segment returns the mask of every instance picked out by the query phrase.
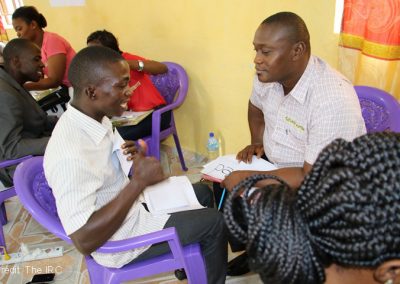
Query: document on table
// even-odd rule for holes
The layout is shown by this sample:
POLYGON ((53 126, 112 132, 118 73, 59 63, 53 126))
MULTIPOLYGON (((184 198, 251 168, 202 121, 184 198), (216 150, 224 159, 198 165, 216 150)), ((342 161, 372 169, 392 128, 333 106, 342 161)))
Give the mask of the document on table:
POLYGON ((130 111, 126 111, 119 117, 113 117, 112 116, 111 121, 114 127, 118 127, 136 125, 153 112, 153 110, 147 110, 149 111, 136 112, 130 111))
POLYGON ((278 169, 275 165, 261 158, 257 158, 257 157, 253 155, 251 163, 240 162, 236 159, 236 155, 232 154, 219 157, 216 159, 203 166, 203 170, 200 171, 203 173, 203 178, 209 180, 216 182, 221 182, 228 175, 232 172, 241 170, 264 171, 268 171, 278 169))
POLYGON ((147 187, 144 191, 144 195, 148 209, 154 215, 168 214, 176 212, 199 209, 204 208, 197 199, 192 185, 186 176, 173 176, 157 184, 147 187))
POLYGON ((127 159, 128 155, 123 154, 123 150, 121 149, 121 145, 125 143, 125 140, 122 138, 117 129, 115 129, 114 131, 113 150, 111 151, 116 152, 116 153, 122 169, 124 173, 128 176, 133 163, 133 161, 128 161, 127 159))

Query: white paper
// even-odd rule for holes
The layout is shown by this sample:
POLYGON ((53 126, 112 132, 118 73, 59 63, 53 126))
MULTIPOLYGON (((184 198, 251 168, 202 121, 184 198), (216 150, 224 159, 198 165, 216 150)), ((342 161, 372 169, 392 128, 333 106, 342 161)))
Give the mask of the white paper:
POLYGON ((117 130, 116 128, 114 131, 113 151, 114 152, 116 152, 116 154, 120 163, 122 169, 124 173, 125 173, 127 177, 129 173, 133 163, 133 161, 128 161, 127 159, 128 155, 123 154, 123 150, 121 149, 121 145, 125 143, 125 141, 121 136, 117 130))
POLYGON ((261 158, 257 158, 257 157, 253 155, 251 163, 240 162, 236 159, 236 155, 230 154, 232 155, 227 155, 219 157, 205 165, 201 173, 205 174, 217 180, 222 180, 233 171, 243 170, 260 171, 269 171, 277 169, 275 165, 261 158))
POLYGON ((144 191, 144 195, 148 209, 154 215, 170 214, 176 212, 191 210, 204 208, 198 201, 192 185, 186 176, 173 176, 157 184, 147 187, 144 191))

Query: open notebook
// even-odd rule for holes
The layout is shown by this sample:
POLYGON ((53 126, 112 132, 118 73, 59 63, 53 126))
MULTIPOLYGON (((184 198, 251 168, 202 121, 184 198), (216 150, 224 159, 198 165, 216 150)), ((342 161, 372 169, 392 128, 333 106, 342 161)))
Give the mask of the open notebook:
POLYGON ((186 176, 173 176, 157 184, 147 187, 144 191, 144 195, 148 209, 154 215, 167 214, 177 212, 204 208, 198 201, 192 185, 186 176))
POLYGON ((241 170, 264 171, 268 171, 278 169, 275 165, 261 158, 258 158, 255 156, 252 157, 252 162, 250 163, 239 162, 236 158, 236 155, 231 154, 219 157, 216 159, 203 166, 203 170, 200 172, 204 174, 202 177, 207 180, 210 180, 216 182, 221 182, 228 175, 232 172, 241 170))

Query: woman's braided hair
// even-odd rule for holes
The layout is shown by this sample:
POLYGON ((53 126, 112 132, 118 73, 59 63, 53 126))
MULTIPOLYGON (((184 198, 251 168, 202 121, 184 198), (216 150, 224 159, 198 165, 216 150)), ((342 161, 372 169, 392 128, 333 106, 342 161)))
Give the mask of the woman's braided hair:
POLYGON ((343 267, 362 268, 374 268, 388 259, 400 258, 400 134, 386 132, 364 135, 350 142, 339 139, 335 140, 321 152, 310 173, 297 191, 290 189, 288 185, 276 177, 265 175, 255 175, 243 181, 236 186, 226 203, 224 213, 227 225, 232 234, 246 244, 250 268, 259 274, 265 283, 323 283, 325 279, 324 269, 333 263, 343 267), (237 194, 243 191, 243 197, 239 199, 245 224, 238 223, 237 211, 233 215, 233 200, 237 198, 237 194), (251 188, 260 180, 273 178, 279 182, 251 192, 251 188))

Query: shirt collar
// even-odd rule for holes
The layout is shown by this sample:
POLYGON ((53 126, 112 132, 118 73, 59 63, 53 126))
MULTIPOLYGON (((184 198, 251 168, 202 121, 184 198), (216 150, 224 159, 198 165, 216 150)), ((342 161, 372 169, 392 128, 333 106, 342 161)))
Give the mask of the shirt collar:
POLYGON ((307 66, 303 74, 300 79, 292 90, 291 90, 289 94, 301 104, 303 104, 306 98, 308 89, 309 89, 311 83, 310 81, 315 68, 315 57, 311 55, 307 65, 307 66))
POLYGON ((108 132, 112 133, 112 125, 109 119, 105 116, 103 118, 101 123, 83 113, 69 104, 66 113, 73 122, 75 124, 85 132, 88 134, 97 146, 104 138, 108 132))

